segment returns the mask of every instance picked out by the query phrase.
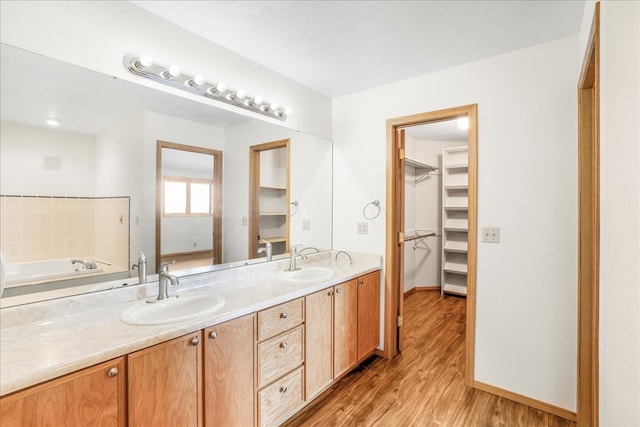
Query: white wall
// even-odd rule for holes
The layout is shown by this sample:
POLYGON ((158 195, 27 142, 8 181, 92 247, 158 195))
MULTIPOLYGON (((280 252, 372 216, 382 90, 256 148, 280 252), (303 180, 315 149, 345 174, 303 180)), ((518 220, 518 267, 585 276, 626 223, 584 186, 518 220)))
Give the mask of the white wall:
POLYGON ((94 174, 96 150, 96 140, 94 136, 72 132, 36 127, 10 122, 2 121, 0 128, 0 140, 2 155, 0 159, 0 193, 7 195, 36 195, 90 197, 94 195, 94 174), (44 156, 59 158, 59 169, 45 169, 44 156))
MULTIPOLYGON (((640 149, 639 119, 640 115, 640 31, 640 2, 602 1, 601 6, 601 24, 600 95, 601 105, 600 128, 600 197, 600 338, 599 346, 600 368, 600 426, 636 426, 640 425, 640 254, 640 149)), ((593 2, 588 2, 585 7, 581 38, 580 59, 584 56, 593 15, 593 2)))
POLYGON ((159 62, 179 64, 182 69, 224 81, 231 87, 241 87, 250 92, 292 108, 294 112, 283 125, 328 138, 331 134, 331 100, 268 69, 168 22, 126 1, 16 2, 3 0, 0 4, 0 41, 4 43, 110 75, 228 110, 277 123, 282 122, 219 102, 198 96, 132 75, 123 66, 123 56, 127 53, 149 54, 159 62))
POLYGON ((472 103, 478 103, 479 131, 478 226, 493 225, 501 227, 501 244, 478 244, 475 380, 495 386, 570 410, 576 410, 576 334, 577 204, 576 93, 578 36, 563 39, 335 99, 333 104, 334 160, 334 220, 334 248, 385 254, 385 233, 386 119, 472 103), (362 220, 362 206, 374 199, 381 199, 383 212, 376 220, 369 222, 369 235, 356 235, 356 222, 362 220))

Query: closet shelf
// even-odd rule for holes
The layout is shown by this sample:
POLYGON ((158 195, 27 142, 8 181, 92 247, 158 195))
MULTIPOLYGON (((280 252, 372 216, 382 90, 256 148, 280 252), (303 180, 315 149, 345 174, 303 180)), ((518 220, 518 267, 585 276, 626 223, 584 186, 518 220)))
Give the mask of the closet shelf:
POLYGON ((467 253, 468 251, 468 242, 464 241, 454 241, 448 240, 443 247, 444 251, 449 252, 467 253))
POLYGON ((458 185, 444 185, 444 188, 447 190, 464 190, 468 189, 468 185, 466 184, 462 184, 458 185))
POLYGON ((445 262, 443 269, 445 272, 461 274, 466 274, 467 272, 467 264, 465 263, 445 262))
POLYGON ((445 231, 467 231, 468 229, 468 220, 462 219, 447 219, 444 227, 445 231))
POLYGON ((263 190, 269 190, 282 191, 286 191, 287 189, 286 187, 270 186, 260 186, 260 189, 263 190))
POLYGON ((416 160, 405 157, 405 166, 410 166, 416 168, 416 175, 414 185, 416 185, 421 182, 428 178, 430 172, 434 171, 438 169, 438 167, 430 165, 420 162, 416 160), (418 176, 418 170, 424 171, 418 176))
POLYGON ((270 237, 261 239, 270 243, 279 243, 286 242, 286 238, 284 237, 270 237))
POLYGON ((446 165, 444 167, 447 169, 459 169, 468 168, 468 163, 452 163, 448 164, 444 164, 446 165))
POLYGON ((444 207, 445 210, 454 211, 461 211, 468 210, 468 206, 464 205, 450 205, 444 207))
POLYGON ((282 212, 262 212, 258 215, 263 216, 286 216, 286 213, 282 212))

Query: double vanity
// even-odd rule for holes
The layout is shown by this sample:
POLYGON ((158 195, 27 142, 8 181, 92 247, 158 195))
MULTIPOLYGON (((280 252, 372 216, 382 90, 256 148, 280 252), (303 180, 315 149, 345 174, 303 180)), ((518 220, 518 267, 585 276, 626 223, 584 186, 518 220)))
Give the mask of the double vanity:
POLYGON ((285 260, 182 277, 179 285, 169 287, 170 299, 150 304, 145 301, 158 295, 158 283, 119 287, 106 292, 97 292, 1 309, 0 354, 0 421, 2 425, 69 425, 190 425, 225 426, 278 425, 292 416, 374 352, 379 342, 381 258, 377 255, 351 254, 351 260, 333 251, 308 256, 297 272, 285 272, 289 261, 285 260))

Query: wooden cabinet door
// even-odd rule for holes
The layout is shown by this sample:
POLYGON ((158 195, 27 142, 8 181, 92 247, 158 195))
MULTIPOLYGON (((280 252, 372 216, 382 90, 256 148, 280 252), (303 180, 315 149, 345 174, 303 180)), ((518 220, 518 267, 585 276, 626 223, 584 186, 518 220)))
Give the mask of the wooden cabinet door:
POLYGON ((334 288, 329 288, 307 296, 305 308, 306 314, 305 356, 306 392, 306 401, 310 400, 333 382, 333 302, 334 288))
POLYGON ((356 279, 351 280, 335 286, 334 303, 334 378, 337 378, 357 363, 357 322, 358 318, 357 309, 357 284, 356 279))
POLYGON ((255 330, 255 315, 253 314, 220 324, 205 330, 204 341, 204 424, 209 427, 248 426, 255 425, 254 360, 255 330))
POLYGON ((358 362, 375 350, 379 343, 379 318, 380 300, 379 289, 380 273, 377 271, 368 274, 357 279, 358 287, 357 293, 358 305, 358 338, 357 343, 358 349, 357 353, 358 362))
POLYGON ((65 376, 0 399, 0 423, 1 427, 21 426, 125 426, 126 418, 124 397, 126 380, 124 368, 124 358, 119 358, 65 376))
POLYGON ((129 426, 202 426, 201 398, 202 394, 201 371, 201 357, 200 344, 202 332, 200 331, 128 355, 128 408, 129 426))

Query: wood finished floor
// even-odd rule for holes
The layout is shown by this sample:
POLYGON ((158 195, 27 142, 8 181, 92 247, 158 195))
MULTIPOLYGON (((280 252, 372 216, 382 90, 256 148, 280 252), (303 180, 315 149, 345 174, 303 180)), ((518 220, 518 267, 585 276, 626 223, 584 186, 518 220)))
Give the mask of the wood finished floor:
POLYGON ((287 427, 300 426, 430 426, 509 426, 535 427, 558 426, 576 426, 574 423, 539 410, 478 390, 466 388, 463 377, 464 359, 465 299, 456 297, 441 297, 438 291, 414 292, 405 299, 404 351, 394 359, 373 358, 337 383, 314 404, 288 423, 287 427))

